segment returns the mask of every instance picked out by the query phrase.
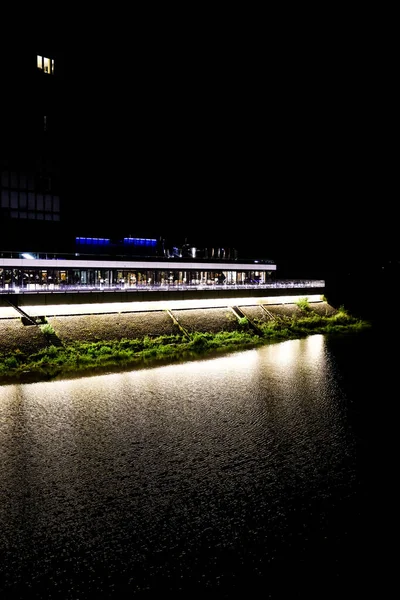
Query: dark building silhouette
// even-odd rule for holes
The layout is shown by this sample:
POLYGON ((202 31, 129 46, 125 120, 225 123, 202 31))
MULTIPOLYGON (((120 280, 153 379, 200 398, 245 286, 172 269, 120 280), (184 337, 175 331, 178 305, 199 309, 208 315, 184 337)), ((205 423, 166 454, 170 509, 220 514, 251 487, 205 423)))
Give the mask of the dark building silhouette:
POLYGON ((238 257, 265 256, 264 240, 265 224, 248 214, 244 206, 236 212, 230 198, 223 213, 214 209, 218 204, 210 197, 226 198, 226 191, 213 184, 214 168, 207 158, 213 125, 209 124, 207 144, 198 130, 198 116, 190 118, 189 112, 171 97, 168 103, 160 93, 153 94, 160 106, 170 106, 170 113, 160 112, 141 90, 146 88, 136 82, 139 109, 133 111, 133 101, 126 88, 128 60, 117 62, 116 73, 107 61, 94 60, 94 54, 76 49, 67 53, 54 43, 37 41, 26 47, 8 49, 2 57, 1 80, 3 108, 0 118, 0 252, 65 253, 182 257, 203 259, 230 260, 238 257), (248 240, 253 243, 260 238, 260 252, 249 251, 248 240), (156 246, 125 241, 155 239, 156 246), (174 122, 168 135, 163 127, 174 122), (76 242, 83 239, 91 239, 90 245, 76 242), (194 165, 200 164, 200 177, 194 165))
POLYGON ((4 100, 0 126, 0 225, 3 250, 36 251, 65 247, 67 231, 63 224, 65 220, 65 173, 63 169, 65 153, 65 130, 61 100, 63 92, 62 60, 52 48, 39 45, 28 53, 11 49, 4 63, 1 78, 2 96, 4 100))

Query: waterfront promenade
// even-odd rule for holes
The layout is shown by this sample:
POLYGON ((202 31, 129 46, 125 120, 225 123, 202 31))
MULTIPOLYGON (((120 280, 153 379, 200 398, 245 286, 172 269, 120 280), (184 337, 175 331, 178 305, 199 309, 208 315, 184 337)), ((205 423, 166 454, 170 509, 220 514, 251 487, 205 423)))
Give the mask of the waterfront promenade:
POLYGON ((75 286, 33 289, 23 288, 16 288, 5 290, 0 295, 0 318, 12 318, 25 314, 30 317, 50 316, 74 314, 93 314, 164 310, 171 308, 214 308, 239 305, 261 305, 294 303, 300 298, 307 298, 309 302, 321 302, 325 291, 325 282, 321 280, 281 280, 258 285, 186 285, 155 285, 125 287, 75 286))

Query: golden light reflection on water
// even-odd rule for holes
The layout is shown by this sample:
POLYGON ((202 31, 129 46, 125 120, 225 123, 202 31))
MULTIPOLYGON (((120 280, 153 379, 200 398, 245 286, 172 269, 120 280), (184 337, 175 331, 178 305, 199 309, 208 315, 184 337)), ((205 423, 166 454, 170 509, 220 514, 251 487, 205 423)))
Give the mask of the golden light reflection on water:
POLYGON ((40 415, 44 416, 52 430, 56 431, 63 420, 73 421, 73 414, 80 422, 85 414, 88 419, 94 414, 109 414, 124 410, 130 405, 152 404, 156 397, 159 409, 176 402, 183 406, 188 398, 195 398, 203 404, 214 404, 218 396, 222 401, 231 389, 237 399, 246 399, 249 393, 259 394, 261 389, 271 389, 282 398, 282 402, 286 403, 301 385, 317 387, 327 375, 330 366, 326 356, 324 335, 314 335, 304 339, 287 341, 237 353, 222 357, 195 361, 141 370, 67 380, 5 386, 0 386, 0 422, 3 428, 15 412, 18 405, 18 412, 35 412, 35 419, 29 419, 29 428, 40 422, 40 415))
POLYGON ((286 341, 269 345, 256 349, 237 352, 224 357, 193 361, 141 370, 49 382, 0 386, 0 406, 2 411, 14 400, 40 398, 41 403, 50 404, 54 401, 68 403, 77 392, 82 402, 86 399, 92 402, 98 397, 109 394, 113 396, 118 395, 118 388, 125 388, 132 385, 136 388, 141 385, 145 385, 150 379, 154 384, 158 379, 164 386, 166 381, 173 381, 205 376, 210 380, 231 374, 236 378, 240 375, 250 380, 253 375, 257 375, 261 364, 267 362, 271 370, 291 379, 294 374, 305 368, 315 369, 317 364, 319 371, 325 367, 325 341, 323 335, 313 335, 303 339, 286 341))
MULTIPOLYGON (((38 495, 36 521, 44 526, 52 510, 51 499, 54 490, 73 505, 75 495, 98 494, 99 490, 119 485, 118 481, 133 469, 139 479, 149 480, 145 473, 174 472, 173 479, 179 477, 175 472, 176 465, 183 472, 189 468, 191 478, 198 468, 202 471, 201 477, 224 477, 224 469, 248 460, 255 478, 257 460, 266 467, 259 477, 275 480, 284 466, 282 476, 291 487, 301 475, 305 483, 311 472, 316 477, 321 470, 331 468, 346 450, 339 395, 323 336, 317 335, 300 340, 287 341, 222 357, 128 372, 77 379, 0 387, 0 486, 22 501, 24 487, 35 490, 30 493, 38 495)), ((4 513, 11 514, 19 505, 15 502, 4 506, 4 513)))
POLYGON ((291 368, 296 365, 299 359, 299 354, 300 350, 303 364, 306 362, 312 365, 316 362, 320 362, 324 357, 325 340, 323 335, 313 335, 302 339, 290 340, 277 344, 263 348, 262 352, 266 351, 269 355, 273 354, 273 359, 276 364, 283 368, 291 368))
MULTIPOLYGON (((310 531, 321 525, 319 512, 322 498, 324 514, 330 497, 333 504, 353 490, 355 453, 341 404, 341 392, 335 381, 334 363, 324 336, 316 335, 300 340, 288 341, 221 357, 140 370, 78 379, 0 387, 0 552, 13 582, 25 574, 30 585, 30 564, 37 580, 47 581, 50 563, 57 582, 85 557, 88 573, 114 572, 116 581, 125 576, 120 557, 129 557, 129 569, 136 574, 139 564, 151 578, 159 566, 160 557, 172 563, 171 573, 189 572, 204 545, 216 565, 222 546, 227 557, 235 547, 245 548, 250 530, 254 546, 250 543, 250 565, 259 564, 259 547, 265 556, 276 557, 277 548, 293 544, 292 526, 296 526, 301 548, 306 547, 310 531), (317 519, 310 512, 310 505, 316 507, 317 519), (12 548, 9 540, 18 540, 12 548)), ((90 580, 91 590, 96 589, 96 580, 90 580)))

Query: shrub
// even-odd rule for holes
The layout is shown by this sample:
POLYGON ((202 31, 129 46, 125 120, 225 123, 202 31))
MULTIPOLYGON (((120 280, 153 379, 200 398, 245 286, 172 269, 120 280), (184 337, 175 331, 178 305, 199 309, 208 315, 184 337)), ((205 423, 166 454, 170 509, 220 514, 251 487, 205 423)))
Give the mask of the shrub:
POLYGON ((5 357, 4 363, 7 368, 17 368, 18 366, 18 362, 15 356, 5 357))
POLYGON ((97 349, 97 353, 100 355, 108 355, 112 353, 112 350, 110 346, 106 345, 102 346, 101 346, 97 349))
POLYGON ((193 333, 195 334, 191 334, 191 347, 197 349, 204 349, 208 344, 207 338, 208 336, 206 334, 198 332, 193 333))
POLYGON ((51 324, 47 323, 42 325, 41 324, 40 328, 43 334, 49 336, 55 334, 55 331, 51 324))
POLYGON ((57 347, 53 345, 52 345, 47 348, 47 355, 53 357, 55 357, 57 355, 58 351, 57 347))
POLYGON ((308 298, 300 298, 296 303, 299 308, 303 311, 307 311, 311 309, 310 308, 308 298))

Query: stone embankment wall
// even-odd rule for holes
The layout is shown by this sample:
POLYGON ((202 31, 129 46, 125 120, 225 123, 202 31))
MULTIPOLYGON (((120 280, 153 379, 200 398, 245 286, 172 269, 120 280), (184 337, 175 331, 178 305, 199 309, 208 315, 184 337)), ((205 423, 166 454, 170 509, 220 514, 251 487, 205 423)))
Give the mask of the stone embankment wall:
MULTIPOLYGON (((63 345, 74 341, 91 342, 113 340, 142 338, 146 336, 157 337, 163 335, 179 334, 183 331, 189 333, 194 331, 216 333, 220 331, 231 331, 237 329, 240 316, 247 317, 250 322, 266 322, 278 316, 293 316, 301 312, 296 304, 266 305, 238 306, 236 312, 231 307, 153 311, 147 312, 121 313, 94 315, 83 315, 48 317, 47 321, 54 329, 58 338, 63 345)), ((19 350, 28 353, 37 351, 49 344, 38 325, 24 325, 21 318, 0 319, 0 355, 19 350)), ((330 315, 337 311, 332 306, 322 301, 310 305, 311 309, 321 315, 330 315)))

